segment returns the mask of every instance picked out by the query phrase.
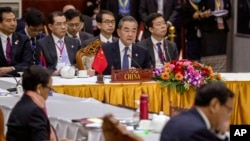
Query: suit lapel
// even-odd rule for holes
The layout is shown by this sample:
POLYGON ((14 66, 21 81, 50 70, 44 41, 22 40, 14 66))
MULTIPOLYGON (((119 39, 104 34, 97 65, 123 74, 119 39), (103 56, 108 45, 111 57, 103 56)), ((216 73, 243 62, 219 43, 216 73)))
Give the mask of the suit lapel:
POLYGON ((58 58, 56 51, 57 52, 55 44, 55 41, 54 41, 52 36, 50 34, 50 37, 47 43, 47 48, 49 52, 51 59, 52 62, 55 62, 56 65, 58 58))
POLYGON ((1 39, 0 37, 0 43, 1 47, 0 52, 0 60, 2 60, 4 61, 0 63, 0 64, 5 65, 7 65, 6 59, 4 53, 2 44, 1 39))
POLYGON ((74 64, 73 60, 74 61, 73 57, 74 59, 74 53, 75 53, 73 49, 76 47, 70 42, 69 38, 65 37, 64 40, 66 47, 68 55, 69 60, 71 64, 74 64))
POLYGON ((168 40, 164 40, 164 47, 163 45, 165 54, 166 57, 165 60, 166 62, 171 61, 171 59, 168 53, 169 47, 168 49, 169 45, 167 41, 168 40))
POLYGON ((115 69, 121 69, 121 63, 120 50, 118 42, 116 42, 112 47, 112 54, 111 52, 112 55, 113 65, 115 69))
POLYGON ((16 34, 14 33, 13 32, 12 39, 11 52, 11 58, 12 62, 16 59, 14 58, 16 54, 18 49, 18 47, 19 43, 20 45, 19 40, 16 34))
POLYGON ((154 50, 154 46, 150 37, 147 41, 147 45, 151 58, 153 66, 155 67, 155 57, 154 50))

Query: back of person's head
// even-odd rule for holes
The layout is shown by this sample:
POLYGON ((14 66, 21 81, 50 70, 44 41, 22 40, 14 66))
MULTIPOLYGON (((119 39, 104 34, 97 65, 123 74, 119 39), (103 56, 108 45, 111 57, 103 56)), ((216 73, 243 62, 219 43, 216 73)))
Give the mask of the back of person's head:
POLYGON ((227 101, 229 98, 233 98, 234 97, 234 93, 229 89, 226 86, 223 82, 215 81, 217 82, 212 82, 204 85, 197 89, 195 100, 195 105, 197 106, 201 106, 203 107, 208 106, 213 98, 217 98, 220 104, 224 105, 227 101))
POLYGON ((64 14, 67 10, 72 9, 76 9, 75 6, 71 5, 67 4, 69 5, 65 5, 62 10, 62 11, 64 14))
POLYGON ((76 9, 71 9, 67 10, 66 12, 64 12, 65 17, 66 16, 67 21, 71 20, 76 17, 79 17, 81 22, 84 22, 82 15, 80 11, 76 9))
POLYGON ((136 23, 136 24, 138 28, 138 24, 134 17, 130 16, 125 16, 121 19, 119 20, 121 21, 119 21, 117 29, 121 29, 124 22, 132 22, 136 23))
POLYGON ((48 16, 48 24, 54 24, 54 18, 58 16, 65 16, 63 12, 59 11, 57 11, 50 13, 48 16))
POLYGON ((103 15, 105 14, 110 15, 114 17, 114 14, 111 12, 107 10, 101 10, 96 16, 96 22, 98 23, 102 23, 103 19, 103 15))
POLYGON ((154 20, 159 17, 163 17, 163 15, 159 13, 151 13, 150 16, 149 14, 145 20, 145 24, 146 28, 153 27, 153 20, 154 20))
POLYGON ((0 22, 4 21, 3 20, 3 13, 15 13, 13 12, 11 7, 0 7, 0 22))
POLYGON ((44 25, 45 23, 45 18, 42 12, 37 9, 33 8, 28 11, 27 12, 25 16, 26 17, 26 21, 25 19, 27 25, 29 26, 33 26, 35 27, 40 25, 44 25))
POLYGON ((36 91, 37 85, 40 84, 45 87, 46 87, 49 82, 51 76, 48 71, 44 68, 40 66, 36 65, 35 65, 28 67, 24 72, 22 76, 22 85, 24 90, 27 90, 36 91))

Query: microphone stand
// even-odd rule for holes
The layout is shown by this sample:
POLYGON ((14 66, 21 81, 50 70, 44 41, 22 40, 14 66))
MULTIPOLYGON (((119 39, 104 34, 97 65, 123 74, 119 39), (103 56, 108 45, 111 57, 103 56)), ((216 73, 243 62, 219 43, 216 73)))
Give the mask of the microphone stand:
MULTIPOLYGON (((127 57, 131 59, 131 61, 135 63, 141 70, 143 68, 138 64, 136 60, 133 59, 130 55, 131 54, 127 54, 127 57)), ((131 66, 132 66, 132 65, 131 64, 131 66)))

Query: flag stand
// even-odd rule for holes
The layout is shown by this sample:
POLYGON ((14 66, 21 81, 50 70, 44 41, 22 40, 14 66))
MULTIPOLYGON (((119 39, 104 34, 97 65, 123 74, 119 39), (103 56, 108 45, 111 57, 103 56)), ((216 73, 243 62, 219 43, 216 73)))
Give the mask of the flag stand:
POLYGON ((104 83, 103 78, 105 76, 101 75, 98 74, 97 76, 97 80, 96 83, 104 83))

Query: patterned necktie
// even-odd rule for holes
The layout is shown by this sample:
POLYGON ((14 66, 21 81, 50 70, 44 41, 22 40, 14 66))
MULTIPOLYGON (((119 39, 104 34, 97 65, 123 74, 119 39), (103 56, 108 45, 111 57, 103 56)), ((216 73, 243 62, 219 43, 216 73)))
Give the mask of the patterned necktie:
POLYGON ((156 44, 158 48, 158 55, 162 64, 164 64, 165 58, 164 60, 164 55, 161 48, 161 42, 159 42, 156 44))
POLYGON ((10 65, 11 63, 11 52, 12 48, 11 50, 11 44, 10 39, 11 38, 7 37, 6 50, 6 59, 8 64, 10 65))
POLYGON ((124 51, 123 62, 122 69, 128 69, 129 67, 129 62, 127 53, 129 48, 130 47, 125 47, 124 51))

